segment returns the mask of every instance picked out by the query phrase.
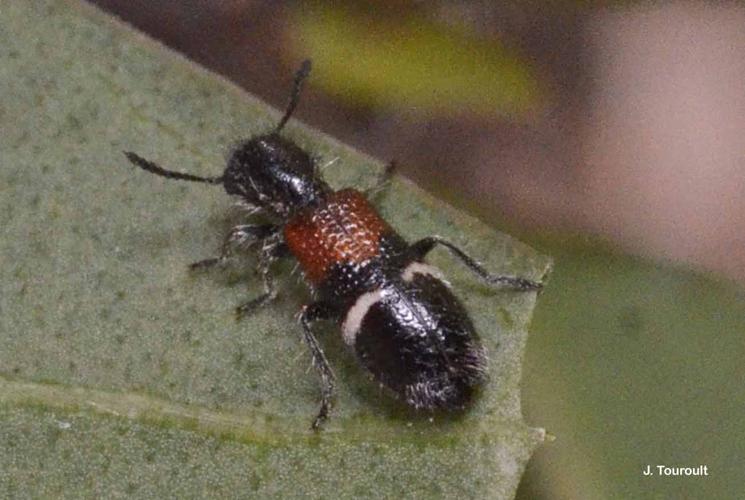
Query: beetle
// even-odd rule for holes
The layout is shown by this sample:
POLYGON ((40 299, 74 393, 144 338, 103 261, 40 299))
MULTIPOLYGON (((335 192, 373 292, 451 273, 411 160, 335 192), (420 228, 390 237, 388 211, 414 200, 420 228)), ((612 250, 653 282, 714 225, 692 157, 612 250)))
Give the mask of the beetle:
MULTIPOLYGON (((302 86, 312 67, 307 59, 296 73, 287 108, 276 127, 269 132, 249 138, 234 148, 222 176, 204 177, 167 170, 131 152, 124 153, 130 162, 146 171, 170 179, 220 185, 253 214, 260 214, 272 222, 236 225, 226 236, 218 256, 190 264, 191 269, 209 268, 226 262, 237 248, 258 244, 258 273, 263 280, 264 293, 237 308, 240 317, 270 303, 278 294, 270 269, 276 260, 293 256, 298 262, 315 300, 302 308, 299 318, 303 335, 320 379, 321 397, 319 410, 311 425, 317 430, 330 413, 335 377, 325 354, 311 327, 318 320, 335 320, 339 325, 344 342, 356 355, 357 361, 383 386, 416 410, 462 410, 469 405, 477 388, 486 380, 487 356, 468 314, 439 270, 425 262, 426 255, 440 244, 486 284, 522 291, 540 290, 542 284, 525 278, 492 274, 457 246, 440 236, 428 236, 409 245, 375 210, 363 192, 353 189, 333 190, 322 178, 314 157, 280 133, 298 104, 302 86)), ((384 188, 394 168, 391 162, 374 189, 384 188)))

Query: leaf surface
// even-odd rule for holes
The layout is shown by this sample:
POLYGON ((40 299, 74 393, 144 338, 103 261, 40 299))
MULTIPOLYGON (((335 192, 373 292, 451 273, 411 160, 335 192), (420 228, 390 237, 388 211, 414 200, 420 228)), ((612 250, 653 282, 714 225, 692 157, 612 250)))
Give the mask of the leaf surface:
MULTIPOLYGON (((309 294, 285 265, 281 299, 252 317, 237 323, 232 310, 261 291, 250 256, 221 272, 190 274, 186 264, 213 255, 228 227, 239 220, 220 188, 168 181, 133 168, 120 152, 129 149, 172 169, 203 175, 220 175, 226 155, 237 140, 271 129, 279 114, 260 101, 83 3, 7 0, 0 18, 0 164, 0 217, 4 233, 0 243, 0 450, 0 490, 39 496, 111 496, 133 494, 163 498, 197 496, 416 497, 451 496, 511 498, 526 462, 545 434, 523 423, 518 399, 521 359, 535 294, 488 290, 443 252, 434 252, 431 261, 443 268, 465 302, 490 353, 490 381, 472 411, 458 419, 416 417, 368 381, 330 324, 317 330, 338 377, 336 404, 325 431, 315 434, 307 430, 318 405, 319 389, 294 316, 309 294)), ((540 278, 550 263, 527 247, 436 200, 403 179, 397 179, 379 203, 381 211, 400 232, 413 240, 436 232, 458 242, 496 271, 540 278)), ((324 173, 333 186, 371 186, 382 165, 292 121, 285 133, 322 160, 340 159, 324 173)))

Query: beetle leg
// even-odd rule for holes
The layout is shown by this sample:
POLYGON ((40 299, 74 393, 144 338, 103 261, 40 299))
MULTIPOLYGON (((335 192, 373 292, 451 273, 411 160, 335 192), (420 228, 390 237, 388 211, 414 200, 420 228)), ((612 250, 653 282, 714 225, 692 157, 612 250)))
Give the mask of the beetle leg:
POLYGON ((539 290, 543 288, 543 283, 520 277, 505 275, 497 275, 489 273, 480 263, 468 255, 454 244, 438 236, 430 236, 414 243, 410 246, 410 250, 416 260, 421 260, 438 244, 446 247, 450 253, 459 259, 473 272, 481 279, 488 284, 496 286, 503 286, 519 291, 526 291, 539 290))
POLYGON ((390 161, 378 176, 375 185, 365 190, 365 193, 368 198, 374 198, 389 186, 394 173, 397 168, 397 165, 395 161, 390 161))
POLYGON ((219 255, 215 257, 206 259, 190 264, 190 269, 195 270, 209 268, 218 265, 224 264, 230 257, 234 248, 239 246, 248 245, 255 242, 269 238, 278 233, 279 229, 277 226, 266 224, 246 224, 233 227, 229 233, 225 236, 219 255))
POLYGON ((329 411, 331 407, 331 401, 333 394, 335 377, 326 357, 311 328, 312 323, 319 320, 333 319, 334 315, 333 308, 324 303, 318 302, 304 306, 300 315, 300 320, 303 330, 304 340, 311 352, 314 364, 320 376, 321 388, 321 405, 319 411, 312 424, 311 428, 315 430, 319 429, 321 425, 328 417, 329 411))
POLYGON ((237 307, 236 312, 239 319, 272 302, 277 296, 277 291, 275 283, 271 273, 271 267, 274 262, 288 254, 288 249, 285 243, 280 240, 276 240, 270 243, 266 238, 261 253, 257 270, 262 279, 264 289, 264 293, 257 297, 237 307))

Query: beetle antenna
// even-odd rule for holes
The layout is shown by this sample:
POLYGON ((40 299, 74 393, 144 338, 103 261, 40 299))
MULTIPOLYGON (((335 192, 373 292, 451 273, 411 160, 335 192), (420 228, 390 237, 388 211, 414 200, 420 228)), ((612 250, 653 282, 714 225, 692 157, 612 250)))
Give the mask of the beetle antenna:
POLYGON ((311 70, 311 60, 306 58, 302 63, 295 75, 293 86, 290 96, 290 100, 283 116, 274 131, 275 133, 280 132, 293 113, 298 103, 300 94, 304 80, 307 78, 311 70))
POLYGON ((163 177, 174 179, 213 184, 223 184, 223 176, 217 177, 203 177, 166 170, 134 153, 125 151, 124 153, 128 160, 135 165, 147 171, 163 177))

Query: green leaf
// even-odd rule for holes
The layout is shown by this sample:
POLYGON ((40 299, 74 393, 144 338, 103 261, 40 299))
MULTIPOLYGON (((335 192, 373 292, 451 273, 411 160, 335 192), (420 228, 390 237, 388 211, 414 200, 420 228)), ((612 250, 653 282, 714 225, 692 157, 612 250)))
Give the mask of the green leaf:
MULTIPOLYGON (((0 216, 4 233, 0 243, 0 454, 0 490, 32 496, 191 496, 430 497, 435 496, 512 497, 526 462, 545 434, 523 423, 519 401, 520 364, 535 294, 488 290, 440 251, 431 260, 445 269, 463 298, 491 355, 489 383, 473 409, 461 418, 417 418, 367 380, 331 325, 318 331, 339 380, 335 409, 323 433, 307 429, 318 405, 319 387, 294 316, 308 296, 306 288, 288 276, 280 300, 252 317, 237 323, 233 307, 260 292, 250 259, 223 272, 189 274, 186 264, 213 254, 227 228, 238 219, 220 188, 167 181, 132 167, 120 152, 131 149, 168 167, 204 175, 219 175, 231 145, 240 138, 269 130, 279 116, 275 110, 85 4, 75 2, 7 0, 0 16, 0 163, 0 216)), ((523 245, 436 200, 403 179, 396 179, 379 208, 395 227, 413 239, 437 232, 463 245, 492 269, 537 278, 545 273, 549 261, 523 245)), ((323 160, 340 159, 324 171, 333 186, 369 186, 382 165, 294 122, 286 134, 323 160)))
POLYGON ((527 414, 541 421, 558 439, 538 451, 526 477, 524 499, 542 498, 740 498, 745 488, 743 476, 745 435, 742 420, 745 397, 745 341, 745 294, 742 287, 680 266, 624 255, 600 243, 556 236, 540 240, 541 248, 552 248, 556 261, 555 272, 536 312, 525 366, 524 399, 527 414), (695 468, 707 465, 708 476, 657 476, 657 465, 695 468), (641 472, 650 464, 656 475, 646 476, 641 472))

